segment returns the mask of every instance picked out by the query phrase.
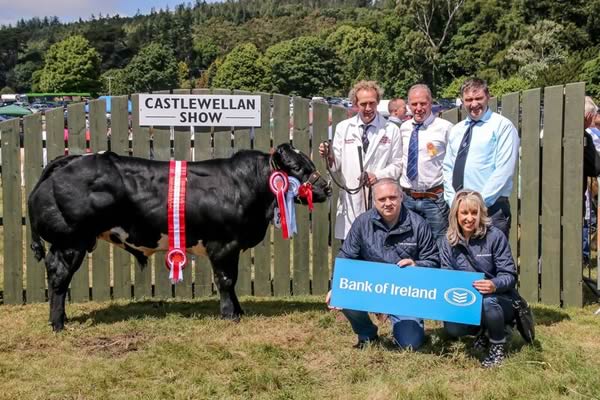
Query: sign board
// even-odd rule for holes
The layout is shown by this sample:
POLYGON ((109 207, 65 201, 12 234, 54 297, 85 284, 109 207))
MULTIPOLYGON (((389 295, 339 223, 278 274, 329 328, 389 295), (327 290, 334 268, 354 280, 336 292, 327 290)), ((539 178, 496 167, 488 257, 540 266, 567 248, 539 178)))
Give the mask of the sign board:
POLYGON ((415 267, 407 267, 401 268, 394 264, 379 263, 337 258, 335 264, 330 305, 341 308, 406 316, 476 325, 480 324, 482 305, 482 295, 472 287, 473 281, 485 278, 483 273, 457 271, 433 268, 415 267))
POLYGON ((139 94, 139 114, 140 126, 210 126, 233 127, 261 127, 261 101, 260 96, 248 95, 186 95, 164 94, 139 94))

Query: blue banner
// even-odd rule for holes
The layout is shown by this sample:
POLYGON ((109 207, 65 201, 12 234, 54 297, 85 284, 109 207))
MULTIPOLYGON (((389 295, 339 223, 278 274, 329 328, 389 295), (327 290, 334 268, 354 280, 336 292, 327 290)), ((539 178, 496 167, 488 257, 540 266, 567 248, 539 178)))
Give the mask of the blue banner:
POLYGON ((475 325, 480 325, 482 302, 482 296, 471 284, 476 280, 484 279, 484 274, 476 272, 468 272, 419 267, 409 267, 401 268, 394 264, 388 264, 336 258, 332 287, 331 306, 341 308, 438 320, 475 325))

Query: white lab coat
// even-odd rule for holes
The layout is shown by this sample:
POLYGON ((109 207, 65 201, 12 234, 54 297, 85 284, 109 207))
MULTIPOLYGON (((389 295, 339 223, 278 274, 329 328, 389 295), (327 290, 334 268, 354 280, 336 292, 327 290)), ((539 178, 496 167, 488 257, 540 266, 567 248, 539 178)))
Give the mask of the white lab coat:
MULTIPOLYGON (((378 113, 370 124, 376 126, 376 133, 370 141, 367 154, 363 154, 363 165, 365 171, 373 173, 378 179, 387 178, 399 179, 402 172, 402 141, 400 131, 397 125, 386 120, 378 113)), ((333 150, 335 161, 332 170, 340 172, 342 182, 349 188, 354 188, 358 186, 361 173, 357 146, 362 146, 362 133, 360 116, 357 115, 339 123, 336 128, 333 140, 333 150)), ((337 207, 335 229, 335 238, 340 239, 345 239, 355 218, 366 210, 365 197, 369 194, 367 188, 355 195, 351 195, 341 189, 337 207)))

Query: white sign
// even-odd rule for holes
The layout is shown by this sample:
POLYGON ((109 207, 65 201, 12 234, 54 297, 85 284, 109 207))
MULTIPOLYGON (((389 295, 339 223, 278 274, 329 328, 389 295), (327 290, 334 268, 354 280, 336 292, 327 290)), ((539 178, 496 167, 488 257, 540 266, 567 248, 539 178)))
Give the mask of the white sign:
POLYGON ((261 127, 261 101, 260 96, 246 95, 192 95, 158 94, 139 94, 139 114, 140 126, 214 126, 237 127, 261 127))

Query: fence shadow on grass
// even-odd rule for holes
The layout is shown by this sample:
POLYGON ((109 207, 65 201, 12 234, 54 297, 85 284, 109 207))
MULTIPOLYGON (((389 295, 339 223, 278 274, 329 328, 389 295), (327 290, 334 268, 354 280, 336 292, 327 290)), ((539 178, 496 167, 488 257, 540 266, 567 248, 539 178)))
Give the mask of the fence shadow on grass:
MULTIPOLYGON (((74 316, 69 318, 70 321, 81 323, 104 324, 143 318, 164 318, 169 315, 178 315, 184 318, 220 318, 218 298, 205 299, 189 301, 181 300, 168 301, 156 300, 133 301, 125 304, 108 304, 105 308, 74 316)), ((287 300, 271 298, 266 298, 260 300, 244 299, 240 301, 245 316, 274 316, 300 312, 325 311, 327 307, 320 301, 309 301, 287 300)))

